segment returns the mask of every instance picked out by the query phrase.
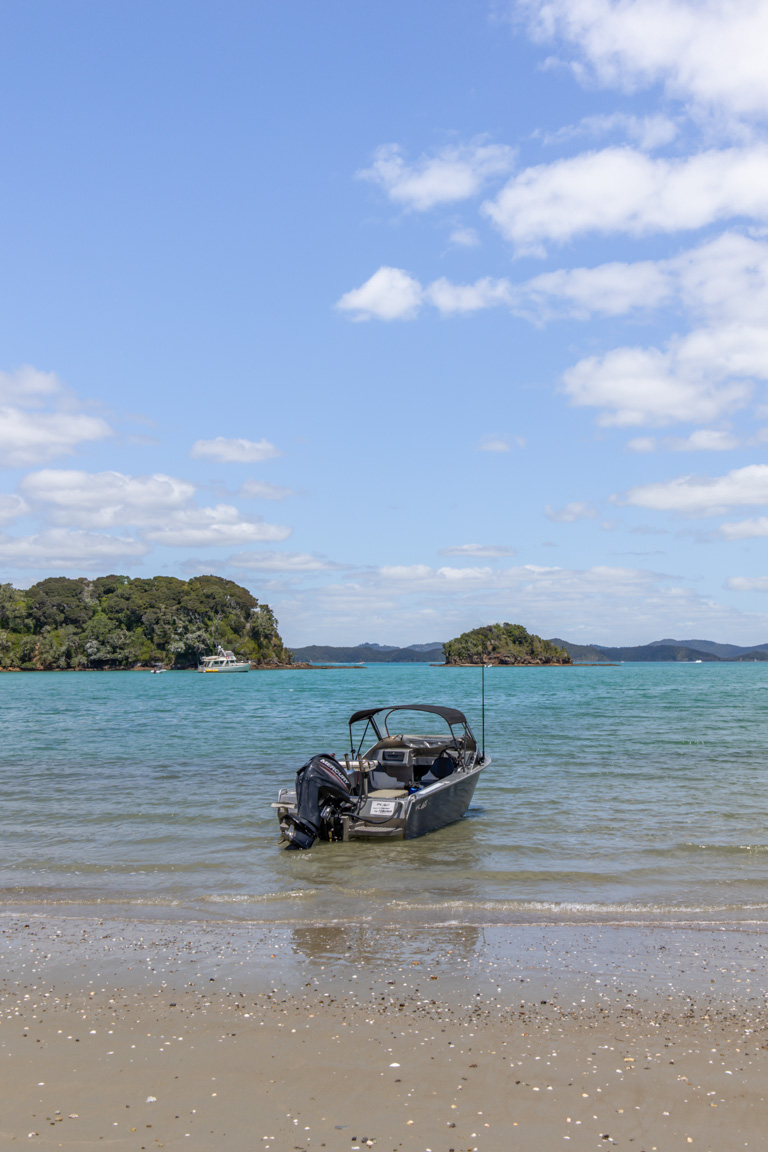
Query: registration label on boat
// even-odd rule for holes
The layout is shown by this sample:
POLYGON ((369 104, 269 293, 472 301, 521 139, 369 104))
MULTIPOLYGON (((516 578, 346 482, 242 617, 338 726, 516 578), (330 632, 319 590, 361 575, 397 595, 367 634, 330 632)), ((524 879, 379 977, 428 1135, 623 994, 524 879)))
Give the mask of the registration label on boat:
POLYGON ((395 811, 395 802, 383 800, 373 800, 371 803, 371 815, 378 816, 392 816, 395 811))

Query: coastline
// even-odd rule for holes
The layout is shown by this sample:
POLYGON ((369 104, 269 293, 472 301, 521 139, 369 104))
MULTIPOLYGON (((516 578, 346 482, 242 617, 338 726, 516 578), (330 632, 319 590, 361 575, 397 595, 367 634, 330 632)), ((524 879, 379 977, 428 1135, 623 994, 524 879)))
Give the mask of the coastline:
POLYGON ((370 1147, 408 1152, 498 1152, 511 1146, 634 1147, 644 1151, 760 1147, 768 1053, 766 932, 755 926, 737 929, 526 926, 486 929, 452 926, 429 930, 304 924, 275 928, 254 924, 83 919, 15 914, 0 917, 2 1037, 7 1102, 0 1128, 0 1142, 76 1148, 102 1143, 139 1150, 159 1147, 330 1150, 370 1147))

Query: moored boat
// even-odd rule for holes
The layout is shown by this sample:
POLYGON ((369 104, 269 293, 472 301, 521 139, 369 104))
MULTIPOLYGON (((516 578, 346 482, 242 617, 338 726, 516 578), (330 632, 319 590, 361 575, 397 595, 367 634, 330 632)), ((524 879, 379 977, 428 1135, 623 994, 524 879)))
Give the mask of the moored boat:
POLYGON ((203 658, 197 670, 204 673, 214 672, 218 673, 245 672, 249 671, 251 666, 250 661, 238 661, 233 652, 228 650, 224 650, 222 646, 218 644, 216 654, 203 658))
POLYGON ((481 772, 491 761, 478 746, 464 714, 457 709, 433 705, 401 705, 360 710, 349 719, 350 752, 341 759, 329 754, 314 755, 298 772, 295 789, 281 788, 276 807, 282 838, 287 848, 308 849, 318 840, 387 839, 410 839, 438 829, 463 817, 471 801, 481 772), (406 732, 403 713, 425 714, 443 721, 446 729, 440 733, 406 732), (364 723, 359 739, 354 736, 353 727, 364 723))

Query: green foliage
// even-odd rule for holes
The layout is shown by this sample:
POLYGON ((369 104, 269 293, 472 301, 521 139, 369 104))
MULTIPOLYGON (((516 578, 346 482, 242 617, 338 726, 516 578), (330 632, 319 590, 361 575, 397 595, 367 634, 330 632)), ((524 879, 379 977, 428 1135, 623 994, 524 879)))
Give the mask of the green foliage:
POLYGON ((187 668, 196 666, 202 656, 214 652, 217 644, 233 650, 238 657, 258 663, 291 663, 291 654, 283 645, 273 612, 237 583, 207 574, 187 581, 165 576, 131 579, 125 576, 111 575, 95 579, 55 577, 44 580, 24 591, 0 583, 0 667, 44 670, 80 668, 129 668, 139 663, 162 662, 166 667, 187 668))
POLYGON ((484 663, 499 664, 571 664, 571 658, 566 651, 550 642, 528 632, 522 625, 514 625, 505 622, 481 627, 465 633, 444 644, 445 659, 447 664, 480 664, 484 663))

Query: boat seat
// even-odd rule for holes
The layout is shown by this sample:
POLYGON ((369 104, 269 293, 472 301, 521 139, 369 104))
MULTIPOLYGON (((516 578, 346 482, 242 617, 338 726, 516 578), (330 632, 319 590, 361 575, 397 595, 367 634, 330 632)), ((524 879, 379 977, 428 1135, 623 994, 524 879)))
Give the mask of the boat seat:
POLYGON ((373 798, 380 799, 385 798, 392 799, 404 797, 408 795, 407 789, 395 789, 385 788, 383 789, 375 789, 369 794, 373 798))

